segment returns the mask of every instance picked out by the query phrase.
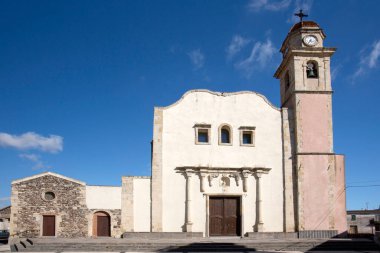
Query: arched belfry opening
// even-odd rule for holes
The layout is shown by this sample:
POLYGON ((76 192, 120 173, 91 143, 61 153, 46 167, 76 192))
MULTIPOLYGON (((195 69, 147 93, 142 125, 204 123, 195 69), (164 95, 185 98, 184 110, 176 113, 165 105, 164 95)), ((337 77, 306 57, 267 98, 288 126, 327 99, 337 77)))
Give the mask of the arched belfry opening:
POLYGON ((100 237, 110 237, 111 235, 111 219, 110 215, 106 212, 102 211, 97 211, 99 212, 95 212, 93 216, 93 236, 100 237))
POLYGON ((318 63, 314 61, 308 61, 306 65, 306 72, 307 78, 318 78, 318 63))

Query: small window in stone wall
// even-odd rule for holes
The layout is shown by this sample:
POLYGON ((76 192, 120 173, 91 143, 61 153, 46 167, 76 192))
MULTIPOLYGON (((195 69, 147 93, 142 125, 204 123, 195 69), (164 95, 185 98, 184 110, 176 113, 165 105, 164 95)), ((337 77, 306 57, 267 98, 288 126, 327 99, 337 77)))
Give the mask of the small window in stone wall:
POLYGON ((351 215, 351 221, 356 221, 356 215, 351 215))
POLYGON ((49 192, 45 192, 43 196, 44 199, 48 201, 51 201, 55 199, 56 197, 54 192, 48 191, 49 192))

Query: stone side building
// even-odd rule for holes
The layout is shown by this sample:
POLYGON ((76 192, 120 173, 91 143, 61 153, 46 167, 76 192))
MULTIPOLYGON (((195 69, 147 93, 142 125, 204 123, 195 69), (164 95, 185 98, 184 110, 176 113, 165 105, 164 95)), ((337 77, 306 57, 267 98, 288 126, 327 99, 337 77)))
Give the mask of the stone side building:
POLYGON ((280 49, 283 59, 274 76, 279 80, 282 106, 276 107, 262 95, 249 91, 226 93, 198 90, 187 91, 180 100, 170 106, 154 108, 154 119, 152 149, 152 177, 122 177, 121 187, 88 186, 82 182, 52 173, 46 173, 12 182, 12 233, 24 236, 48 236, 71 237, 102 236, 135 236, 147 232, 162 235, 166 233, 187 236, 259 236, 265 235, 311 237, 330 237, 344 234, 347 229, 345 199, 344 156, 335 154, 333 146, 332 109, 332 94, 330 60, 336 49, 324 46, 325 33, 315 22, 305 21, 296 24, 291 28, 280 49))
POLYGON ((103 235, 106 236, 115 236, 120 234, 121 218, 121 210, 120 206, 121 194, 120 187, 88 186, 83 182, 50 172, 44 173, 12 182, 12 192, 11 201, 12 205, 11 232, 11 236, 26 237, 55 236, 60 237, 83 237, 103 235), (104 221, 106 226, 105 231, 97 231, 97 223, 99 220, 104 221))

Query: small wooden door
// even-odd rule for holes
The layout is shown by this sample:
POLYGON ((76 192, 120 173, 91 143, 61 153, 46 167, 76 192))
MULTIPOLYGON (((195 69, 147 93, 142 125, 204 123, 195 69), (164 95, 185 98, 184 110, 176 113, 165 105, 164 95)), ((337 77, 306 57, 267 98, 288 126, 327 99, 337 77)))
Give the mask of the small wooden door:
POLYGON ((358 227, 355 225, 350 225, 349 232, 349 234, 358 234, 358 227))
POLYGON ((43 231, 42 235, 45 236, 55 236, 55 216, 53 215, 44 215, 43 218, 43 231))
POLYGON ((97 236, 104 236, 109 237, 110 235, 110 217, 108 216, 97 216, 97 236))
POLYGON ((209 206, 209 231, 210 236, 241 236, 240 213, 240 197, 210 197, 209 206))

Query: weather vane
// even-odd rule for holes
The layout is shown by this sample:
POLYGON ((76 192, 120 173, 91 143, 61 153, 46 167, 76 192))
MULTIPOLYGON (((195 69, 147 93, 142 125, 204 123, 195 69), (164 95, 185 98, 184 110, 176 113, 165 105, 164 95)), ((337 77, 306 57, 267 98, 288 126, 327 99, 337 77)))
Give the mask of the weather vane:
POLYGON ((299 17, 300 18, 300 22, 302 22, 304 17, 308 17, 308 15, 303 13, 303 11, 304 10, 300 9, 299 13, 295 13, 294 15, 299 17))

